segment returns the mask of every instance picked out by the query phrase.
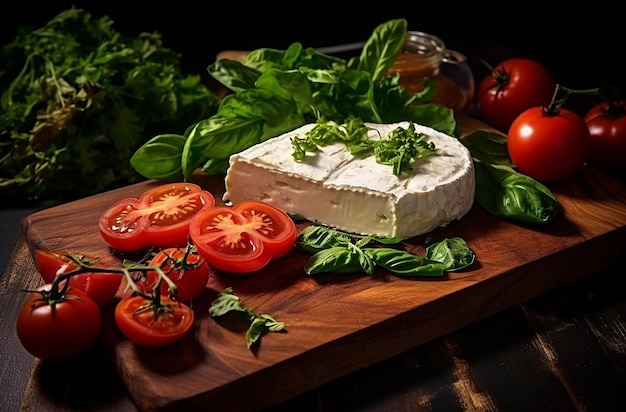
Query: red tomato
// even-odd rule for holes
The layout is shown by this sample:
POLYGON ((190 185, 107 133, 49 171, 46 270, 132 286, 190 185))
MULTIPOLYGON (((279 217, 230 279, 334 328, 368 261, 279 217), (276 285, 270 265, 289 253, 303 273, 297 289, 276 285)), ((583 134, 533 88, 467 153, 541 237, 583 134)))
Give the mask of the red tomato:
POLYGON ((203 190, 197 185, 189 183, 173 183, 155 187, 144 192, 138 199, 134 198, 123 199, 109 207, 101 216, 99 220, 99 229, 104 240, 114 249, 121 252, 137 252, 150 247, 162 248, 179 246, 184 247, 188 241, 188 228, 189 222, 194 215, 203 210, 211 208, 215 205, 215 200, 211 193, 203 190))
MULTIPOLYGON (((79 266, 74 259, 86 266, 93 266, 97 263, 98 259, 84 255, 72 254, 62 251, 53 251, 38 249, 35 253, 35 260, 36 268, 46 283, 52 283, 57 276, 78 269, 79 266)), ((99 307, 103 307, 110 302, 115 296, 121 284, 123 275, 120 273, 83 273, 70 276, 70 286, 83 290, 94 300, 99 307)))
MULTIPOLYGON (((40 293, 32 293, 19 313, 16 322, 16 330, 18 338, 25 349, 34 356, 44 361, 64 361, 78 356, 89 350, 95 343, 100 333, 102 326, 101 312, 96 303, 83 291, 70 286, 64 295, 51 302, 43 297, 40 293)), ((52 285, 48 284, 39 290, 50 291, 52 285)))
POLYGON ((266 203, 257 201, 244 201, 232 207, 220 207, 206 210, 198 214, 193 218, 189 228, 190 236, 199 253, 204 257, 211 266, 223 271, 237 273, 244 273, 256 271, 267 265, 271 259, 281 257, 290 251, 294 245, 297 235, 295 224, 288 214, 276 207, 266 203))
MULTIPOLYGON (((200 256, 194 246, 187 248, 169 248, 159 251, 149 263, 149 266, 160 266, 161 270, 177 285, 177 300, 184 302, 188 302, 200 296, 205 289, 210 275, 210 269, 205 259, 200 256)), ((155 271, 149 271, 146 275, 146 286, 150 288, 154 287, 157 281, 159 281, 159 274, 155 271)), ((163 296, 169 293, 168 283, 161 281, 161 289, 163 296)))
POLYGON ((141 296, 132 295, 122 299, 116 307, 115 312, 116 324, 123 334, 132 342, 138 345, 153 347, 168 345, 182 338, 192 326, 194 318, 194 312, 186 305, 162 296, 158 315, 155 319, 155 309, 151 301, 141 296))
POLYGON ((590 132, 591 140, 589 159, 590 164, 604 171, 614 174, 626 174, 626 102, 620 101, 618 102, 613 102, 610 107, 607 103, 597 105, 590 109, 584 118, 590 132))
POLYGON ((481 119, 488 124, 502 132, 506 133, 516 117, 526 110, 530 108, 549 104, 555 91, 556 83, 550 71, 542 64, 534 60, 521 58, 513 58, 503 61, 494 68, 491 75, 483 79, 479 85, 477 96, 477 106, 481 119))
POLYGON ((546 114, 543 107, 535 107, 525 111, 514 121, 510 128, 507 140, 508 152, 512 161, 521 172, 541 182, 552 182, 564 179, 572 175, 585 163, 589 150, 590 137, 588 129, 582 118, 572 111, 562 108, 555 114, 546 114))

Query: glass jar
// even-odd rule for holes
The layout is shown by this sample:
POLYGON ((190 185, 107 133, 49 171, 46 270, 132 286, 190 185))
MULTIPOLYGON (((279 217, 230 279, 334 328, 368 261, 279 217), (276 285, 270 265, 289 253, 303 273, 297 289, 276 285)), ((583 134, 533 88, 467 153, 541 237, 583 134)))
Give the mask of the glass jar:
POLYGON ((419 92, 423 90, 422 80, 426 77, 430 78, 434 83, 437 89, 437 93, 431 102, 441 104, 452 109, 457 113, 463 113, 467 111, 473 102, 474 94, 474 80, 465 55, 455 50, 447 49, 443 40, 434 35, 418 31, 408 31, 404 51, 398 57, 387 74, 399 73, 400 77, 400 84, 410 93, 419 92))

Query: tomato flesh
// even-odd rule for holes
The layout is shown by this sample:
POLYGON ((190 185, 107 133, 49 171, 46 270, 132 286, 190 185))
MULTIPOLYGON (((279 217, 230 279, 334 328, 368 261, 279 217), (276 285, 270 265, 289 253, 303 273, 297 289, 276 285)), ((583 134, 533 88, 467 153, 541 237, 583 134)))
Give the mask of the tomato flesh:
POLYGON ((138 345, 150 347, 157 347, 171 344, 182 338, 190 329, 194 320, 194 313, 186 304, 171 300, 166 297, 161 297, 162 304, 169 305, 171 311, 161 312, 155 321, 153 309, 141 310, 150 302, 141 296, 129 296, 122 299, 117 305, 115 311, 115 321, 121 332, 132 342, 138 345))
MULTIPOLYGON (((205 290, 211 271, 205 259, 199 255, 194 247, 188 254, 185 248, 168 248, 160 251, 153 257, 149 263, 150 266, 159 266, 164 273, 172 280, 177 287, 177 300, 184 302, 189 302, 199 297, 205 290)), ((150 289, 154 287, 159 280, 159 276, 156 271, 149 271, 146 275, 146 287, 150 289)), ((161 281, 161 293, 166 296, 169 292, 169 288, 166 282, 161 281)))
POLYGON ((215 199, 210 193, 191 183, 173 183, 155 187, 144 192, 138 199, 132 198, 122 199, 108 208, 101 216, 99 220, 99 229, 102 237, 112 248, 120 252, 133 253, 152 247, 164 248, 169 247, 184 247, 188 241, 188 228, 191 218, 196 214, 205 209, 214 207, 215 199))
MULTIPOLYGON (((113 300, 121 284, 123 276, 121 273, 83 273, 70 276, 70 283, 71 286, 82 290, 95 301, 98 306, 102 308, 113 300)), ((69 256, 73 256, 80 261, 87 265, 92 265, 97 263, 98 259, 89 256, 73 254, 63 251, 54 251, 39 249, 35 251, 35 264, 38 271, 46 283, 51 283, 60 275, 69 272, 78 268, 78 265, 69 256)))
POLYGON ((537 107, 526 110, 512 124, 507 137, 507 148, 512 161, 521 172, 541 182, 553 182, 565 179, 573 175, 586 161, 589 151, 590 136, 586 125, 581 117, 568 109, 560 108, 558 115, 545 115, 542 107, 537 107))
POLYGON ((204 211, 193 218, 189 228, 190 237, 201 255, 206 259, 209 264, 219 270, 236 273, 247 273, 259 270, 265 266, 273 259, 283 256, 293 248, 297 235, 297 231, 293 220, 283 211, 276 207, 264 202, 254 201, 244 201, 232 207, 219 207, 204 211))
MULTIPOLYGON (((83 291, 70 286, 65 294, 65 298, 51 305, 38 293, 32 293, 20 311, 16 321, 16 329, 17 335, 23 347, 32 355, 44 361, 58 362, 74 358, 88 351, 94 345, 98 338, 102 327, 102 321, 100 309, 96 303, 83 291)), ((50 290, 51 285, 47 284, 41 289, 50 290)))

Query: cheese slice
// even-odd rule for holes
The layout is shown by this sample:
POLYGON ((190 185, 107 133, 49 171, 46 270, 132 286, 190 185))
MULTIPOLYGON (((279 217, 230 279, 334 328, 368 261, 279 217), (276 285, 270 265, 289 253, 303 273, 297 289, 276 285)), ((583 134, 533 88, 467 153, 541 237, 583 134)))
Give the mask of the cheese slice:
MULTIPOLYGON (((425 233, 463 217, 472 207, 475 194, 475 178, 471 154, 458 139, 424 126, 415 124, 415 132, 427 134, 427 140, 434 142, 437 153, 415 161, 410 171, 398 177, 394 175, 391 166, 377 163, 374 156, 359 158, 353 156, 342 142, 324 146, 301 162, 294 161, 291 138, 295 136, 303 138, 316 124, 308 124, 299 128, 251 147, 230 157, 230 164, 226 175, 224 201, 233 204, 246 200, 260 200, 274 205, 287 212, 296 213, 313 222, 358 234, 408 238, 425 233)), ((378 124, 368 123, 370 139, 385 138, 398 127, 409 128, 408 121, 390 124, 378 124)))

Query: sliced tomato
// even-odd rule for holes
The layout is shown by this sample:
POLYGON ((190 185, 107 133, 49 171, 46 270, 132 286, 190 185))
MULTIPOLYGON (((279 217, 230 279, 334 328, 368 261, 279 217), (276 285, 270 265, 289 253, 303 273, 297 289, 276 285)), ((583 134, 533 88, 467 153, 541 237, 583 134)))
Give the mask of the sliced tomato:
POLYGON ((188 241, 188 228, 191 217, 203 210, 214 207, 215 200, 212 194, 191 183, 172 183, 155 187, 146 191, 138 198, 127 198, 119 201, 108 208, 101 216, 99 220, 99 230, 104 240, 115 250, 129 253, 141 251, 149 247, 165 248, 170 247, 184 247, 188 241))
POLYGON ((160 296, 160 302, 156 308, 153 301, 137 295, 130 295, 120 300, 115 309, 115 321, 121 332, 132 342, 138 345, 152 347, 164 346, 172 343, 182 338, 189 330, 193 324, 194 314, 190 307, 183 303, 172 300, 164 296, 160 296))
POLYGON ((189 233, 192 241, 200 253, 210 265, 219 270, 236 273, 246 273, 256 271, 267 265, 272 259, 280 257, 286 254, 293 248, 297 235, 295 224, 288 214, 276 207, 267 203, 258 201, 244 201, 232 207, 221 207, 210 209, 197 214, 192 220, 189 227, 189 233))
MULTIPOLYGON (((186 248, 167 248, 160 251, 150 260, 149 266, 159 266, 162 271, 172 280, 177 287, 176 298, 182 302, 189 302, 200 296, 205 289, 210 276, 211 270, 205 259, 199 255, 195 246, 190 245, 186 248)), ((153 288, 160 279, 159 274, 155 271, 149 271, 146 275, 145 286, 150 289, 153 288)), ((163 295, 169 294, 169 288, 167 282, 161 281, 161 291, 163 295)))
MULTIPOLYGON (((59 275, 70 272, 79 268, 79 263, 84 266, 95 266, 98 262, 97 258, 81 254, 70 253, 63 251, 54 251, 39 249, 35 251, 35 264, 38 271, 46 283, 52 283, 59 275)), ((86 272, 70 276, 70 285, 75 288, 81 289, 94 300, 99 307, 103 307, 113 300, 121 284, 123 276, 121 273, 106 272, 98 273, 86 272)))

